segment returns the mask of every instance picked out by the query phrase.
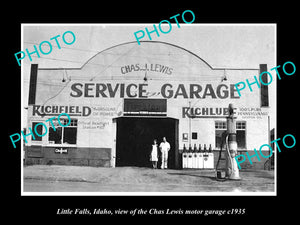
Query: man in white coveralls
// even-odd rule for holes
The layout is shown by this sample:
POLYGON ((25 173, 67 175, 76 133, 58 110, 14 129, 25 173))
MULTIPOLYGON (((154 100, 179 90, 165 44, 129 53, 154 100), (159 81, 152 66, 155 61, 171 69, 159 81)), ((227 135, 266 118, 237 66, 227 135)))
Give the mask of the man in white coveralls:
POLYGON ((161 142, 159 147, 161 152, 161 169, 167 169, 168 156, 168 152, 170 149, 170 144, 166 141, 166 137, 163 137, 163 142, 161 142))

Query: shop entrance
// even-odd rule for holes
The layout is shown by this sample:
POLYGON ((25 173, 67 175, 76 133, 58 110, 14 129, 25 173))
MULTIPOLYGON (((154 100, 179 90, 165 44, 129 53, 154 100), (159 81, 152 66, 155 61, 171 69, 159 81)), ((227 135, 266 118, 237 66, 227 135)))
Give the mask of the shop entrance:
MULTIPOLYGON (((146 167, 150 167, 150 163, 149 158, 151 151, 151 146, 154 139, 157 139, 158 146, 162 142, 162 138, 165 137, 171 146, 171 150, 169 151, 168 168, 177 168, 178 160, 178 120, 170 118, 152 118, 122 117, 117 119, 116 158, 116 166, 129 166, 146 167)), ((160 157, 158 166, 160 166, 160 157)))

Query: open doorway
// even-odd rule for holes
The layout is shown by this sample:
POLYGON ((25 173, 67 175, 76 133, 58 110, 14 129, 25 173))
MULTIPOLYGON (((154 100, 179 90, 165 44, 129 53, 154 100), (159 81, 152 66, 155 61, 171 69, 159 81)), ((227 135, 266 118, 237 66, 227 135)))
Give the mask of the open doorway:
MULTIPOLYGON (((122 117, 117 119, 116 146, 116 166, 127 166, 150 167, 150 160, 149 156, 151 151, 151 146, 154 139, 157 139, 158 146, 161 142, 164 136, 171 145, 171 150, 169 151, 168 162, 168 168, 176 168, 176 158, 178 154, 178 120, 169 118, 151 118, 129 117, 122 117)), ((158 165, 160 166, 160 160, 158 165)))

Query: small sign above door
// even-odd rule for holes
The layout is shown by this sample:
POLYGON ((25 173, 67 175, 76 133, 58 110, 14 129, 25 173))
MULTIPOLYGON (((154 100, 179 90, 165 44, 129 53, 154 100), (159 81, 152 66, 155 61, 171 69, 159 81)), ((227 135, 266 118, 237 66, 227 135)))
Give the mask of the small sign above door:
POLYGON ((124 116, 166 116, 167 114, 167 99, 124 99, 124 116))

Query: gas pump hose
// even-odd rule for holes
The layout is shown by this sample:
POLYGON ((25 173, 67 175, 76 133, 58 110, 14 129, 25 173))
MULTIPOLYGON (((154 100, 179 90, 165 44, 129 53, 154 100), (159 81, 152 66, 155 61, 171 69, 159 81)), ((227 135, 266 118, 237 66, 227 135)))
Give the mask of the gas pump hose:
MULTIPOLYGON (((230 159, 231 168, 229 177, 230 177, 232 173, 232 169, 233 165, 232 158, 231 158, 229 149, 228 140, 229 134, 227 134, 225 138, 226 146, 228 155, 228 159, 229 157, 230 159)), ((219 155, 218 162, 217 160, 216 170, 218 170, 219 163, 221 158, 222 150, 223 143, 222 145, 221 143, 221 149, 219 155)), ((229 178, 225 178, 224 181, 228 179, 229 178)))
POLYGON ((230 173, 229 177, 230 177, 232 173, 233 165, 232 159, 229 148, 228 141, 229 134, 227 134, 226 139, 226 144, 228 155, 228 156, 230 159, 231 166, 230 173))

